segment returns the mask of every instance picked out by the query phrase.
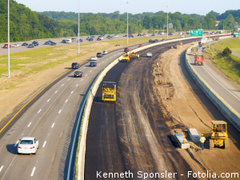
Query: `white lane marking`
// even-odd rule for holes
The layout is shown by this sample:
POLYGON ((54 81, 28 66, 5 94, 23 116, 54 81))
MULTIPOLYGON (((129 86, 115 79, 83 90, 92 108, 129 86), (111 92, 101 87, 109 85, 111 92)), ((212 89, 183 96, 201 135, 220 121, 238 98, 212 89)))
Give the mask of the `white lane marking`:
POLYGON ((57 92, 59 91, 55 91, 55 95, 57 92))
POLYGON ((88 74, 84 75, 87 76, 88 76, 88 74))
POLYGON ((239 101, 240 101, 240 99, 230 91, 223 85, 212 75, 211 76, 210 71, 209 73, 205 67, 203 67, 208 74, 221 86, 228 92, 233 96, 239 101))
POLYGON ((80 80, 83 81, 83 79, 80 80))
POLYGON ((64 84, 61 85, 64 86, 64 84))
POLYGON ((30 122, 27 127, 30 127, 32 123, 33 122, 30 122))
POLYGON ((72 95, 74 91, 72 91, 71 93, 72 95))
POLYGON ((55 125, 55 124, 54 122, 51 127, 52 129, 55 125))
POLYGON ((59 114, 60 114, 62 110, 60 109, 58 113, 59 114))
POLYGON ((75 86, 78 87, 80 85, 78 84, 75 86))
POLYGON ((0 173, 1 172, 4 166, 2 165, 0 169, 0 173))
POLYGON ((66 99, 65 102, 66 104, 68 101, 68 99, 66 99))
POLYGON ((36 168, 37 167, 34 167, 30 176, 32 177, 34 175, 36 168))
POLYGON ((41 109, 37 112, 39 113, 43 110, 41 109))
POLYGON ((92 70, 89 71, 92 72, 92 70))
POLYGON ((44 148, 47 142, 45 141, 42 147, 43 148, 44 148))
POLYGON ((70 79, 69 77, 68 82, 70 79))
POLYGON ((84 69, 86 68, 85 66, 84 69))
POLYGON ((17 141, 14 146, 15 148, 17 146, 19 141, 17 141))
POLYGON ((49 99, 46 101, 49 102, 51 100, 49 99))

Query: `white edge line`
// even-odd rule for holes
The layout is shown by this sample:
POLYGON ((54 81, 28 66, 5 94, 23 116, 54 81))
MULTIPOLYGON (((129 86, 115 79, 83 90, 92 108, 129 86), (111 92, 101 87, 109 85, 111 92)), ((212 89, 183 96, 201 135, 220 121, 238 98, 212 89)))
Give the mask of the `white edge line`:
POLYGON ((51 127, 52 129, 55 125, 55 124, 54 122, 51 127))
POLYGON ((30 176, 32 177, 34 175, 36 168, 37 167, 34 167, 30 176))

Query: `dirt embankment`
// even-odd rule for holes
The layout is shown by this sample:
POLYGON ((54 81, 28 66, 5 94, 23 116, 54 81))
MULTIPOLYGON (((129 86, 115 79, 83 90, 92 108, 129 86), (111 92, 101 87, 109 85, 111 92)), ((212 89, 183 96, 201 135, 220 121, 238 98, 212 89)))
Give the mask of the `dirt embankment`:
MULTIPOLYGON (((187 150, 183 150, 174 146, 171 137, 175 132, 182 132, 187 130, 187 128, 196 128, 199 133, 210 131, 211 121, 214 119, 221 119, 225 120, 225 118, 203 93, 191 78, 186 69, 183 62, 184 58, 181 54, 190 44, 178 49, 172 49, 159 56, 155 61, 149 61, 146 57, 142 57, 138 60, 135 60, 123 73, 120 79, 118 91, 118 100, 116 105, 117 121, 118 131, 123 154, 127 168, 134 172, 140 171, 153 172, 161 172, 165 170, 178 173, 178 178, 186 179, 189 171, 202 173, 197 178, 208 173, 208 178, 200 178, 203 179, 211 179, 216 173, 218 177, 222 173, 229 173, 240 172, 239 152, 239 133, 229 124, 230 140, 230 148, 226 150, 220 149, 209 150, 206 142, 206 148, 203 152, 198 144, 191 143, 191 148, 187 150), (181 172, 184 176, 180 176, 181 172)), ((195 178, 191 174, 188 178, 195 178)))
MULTIPOLYGON (((199 133, 206 132, 210 132, 211 121, 216 119, 221 120, 221 119, 226 120, 219 110, 215 107, 199 88, 197 84, 193 80, 184 65, 184 55, 180 56, 180 55, 186 47, 185 45, 182 49, 174 50, 170 50, 162 55, 157 59, 152 67, 153 69, 152 73, 154 81, 153 88, 155 93, 159 94, 161 101, 166 108, 168 115, 170 115, 174 122, 175 123, 168 126, 173 128, 172 133, 180 129, 177 127, 183 127, 179 130, 185 130, 185 128, 196 128, 199 133), (159 67, 156 66, 158 62, 159 67)), ((208 142, 205 143, 206 150, 202 151, 198 144, 191 143, 191 149, 185 150, 177 149, 189 164, 194 172, 205 172, 207 171, 212 174, 216 172, 218 176, 222 173, 227 173, 238 172, 240 175, 240 163, 239 159, 240 155, 239 146, 239 132, 229 124, 228 129, 230 140, 230 148, 226 150, 222 149, 209 150, 208 142)), ((231 178, 235 180, 239 178, 231 178)))

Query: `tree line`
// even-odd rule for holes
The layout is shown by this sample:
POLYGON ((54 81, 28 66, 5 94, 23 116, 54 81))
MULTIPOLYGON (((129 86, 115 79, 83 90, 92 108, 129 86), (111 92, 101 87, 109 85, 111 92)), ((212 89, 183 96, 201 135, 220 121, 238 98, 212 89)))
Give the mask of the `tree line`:
MULTIPOLYGON (((44 38, 64 37, 77 36, 78 32, 78 14, 74 12, 53 12, 55 11, 38 12, 32 11, 24 5, 20 4, 13 0, 10 0, 10 26, 11 42, 21 41, 44 38)), ((179 12, 172 13, 168 13, 168 22, 173 25, 170 31, 187 31, 191 29, 200 29, 209 30, 218 29, 233 30, 237 24, 240 24, 240 10, 229 10, 222 14, 212 11, 205 15, 206 16, 195 14, 183 14, 179 12), (217 20, 221 21, 217 27, 216 24, 217 20)), ((81 13, 80 17, 81 21, 80 32, 81 35, 93 35, 105 33, 105 34, 126 33, 127 29, 126 25, 127 13, 119 14, 121 12, 117 11, 112 13, 81 13)), ((146 29, 150 32, 154 32, 154 30, 164 31, 167 27, 167 16, 166 12, 160 11, 155 13, 147 12, 146 13, 134 14, 129 13, 129 33, 140 33, 146 29)), ((0 0, 0 42, 7 42, 7 0, 0 0)))

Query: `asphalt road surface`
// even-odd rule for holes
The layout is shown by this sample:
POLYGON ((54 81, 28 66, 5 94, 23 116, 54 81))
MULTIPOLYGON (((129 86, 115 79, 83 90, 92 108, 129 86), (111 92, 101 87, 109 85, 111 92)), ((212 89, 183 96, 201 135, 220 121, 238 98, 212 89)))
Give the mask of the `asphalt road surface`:
MULTIPOLYGON (((89 67, 89 63, 82 65, 78 70, 83 71, 83 77, 75 78, 72 71, 61 79, 46 92, 30 107, 26 111, 0 139, 0 179, 4 180, 7 179, 45 179, 43 180, 52 179, 64 179, 66 175, 67 159, 69 145, 71 141, 72 130, 77 117, 77 113, 82 100, 89 85, 95 76, 111 61, 123 53, 123 49, 115 51, 97 60, 98 64, 97 67, 89 67), (33 136, 39 139, 40 145, 36 155, 17 155, 17 140, 26 136, 33 136)), ((70 63, 68 67, 72 67, 70 63)))
MULTIPOLYGON (((85 164, 85 179, 102 179, 106 172, 108 179, 122 179, 118 177, 113 178, 109 173, 115 173, 120 174, 121 172, 126 173, 125 179, 141 179, 141 171, 150 173, 153 172, 177 172, 179 180, 187 177, 181 177, 181 173, 187 172, 191 168, 175 149, 175 147, 172 143, 169 130, 166 124, 171 118, 163 116, 161 109, 161 105, 157 104, 149 98, 152 94, 150 76, 151 67, 155 59, 163 52, 170 48, 172 44, 165 44, 141 51, 139 59, 133 60, 129 63, 120 63, 108 72, 103 80, 117 81, 117 99, 116 103, 107 103, 101 101, 101 86, 98 90, 93 104, 89 121, 87 140, 87 144, 85 164), (153 52, 153 58, 146 57, 146 52, 153 52), (155 117, 158 121, 152 121, 155 117)), ((156 179, 147 177, 147 179, 156 179)))

